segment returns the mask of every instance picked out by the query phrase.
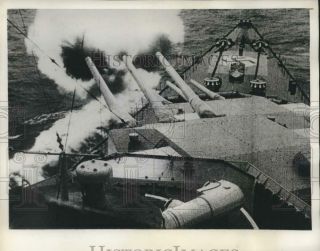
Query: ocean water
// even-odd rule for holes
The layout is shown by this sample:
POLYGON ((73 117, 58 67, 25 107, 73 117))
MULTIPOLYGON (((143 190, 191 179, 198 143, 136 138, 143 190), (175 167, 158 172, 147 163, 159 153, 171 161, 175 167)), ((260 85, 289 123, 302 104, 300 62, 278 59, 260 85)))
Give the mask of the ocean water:
POLYGON ((309 11, 300 9, 274 9, 256 10, 185 10, 181 12, 181 16, 185 24, 185 34, 184 49, 186 54, 197 54, 209 47, 215 39, 224 35, 227 31, 231 29, 242 19, 250 19, 264 37, 269 43, 272 48, 285 60, 286 65, 293 74, 296 79, 309 79, 309 40, 310 36, 309 21, 309 11))
MULTIPOLYGON (((216 40, 237 24, 240 19, 250 19, 273 48, 286 61, 286 65, 295 77, 302 80, 308 80, 310 75, 309 56, 309 10, 289 9, 274 9, 270 10, 182 10, 179 14, 184 23, 185 35, 184 44, 175 45, 186 55, 197 55, 209 48, 216 40)), ((71 106, 72 93, 61 93, 55 83, 37 70, 37 59, 27 54, 23 37, 8 23, 8 61, 9 105, 11 109, 9 110, 10 136, 23 135, 17 139, 10 141, 10 146, 16 149, 30 149, 40 132, 49 128, 56 121, 64 116, 71 106), (40 122, 34 124, 34 120, 40 122)), ((37 10, 10 10, 7 17, 22 28, 27 28, 33 21, 37 10)), ((76 100, 75 109, 79 108, 90 101, 90 97, 86 100, 76 100)))

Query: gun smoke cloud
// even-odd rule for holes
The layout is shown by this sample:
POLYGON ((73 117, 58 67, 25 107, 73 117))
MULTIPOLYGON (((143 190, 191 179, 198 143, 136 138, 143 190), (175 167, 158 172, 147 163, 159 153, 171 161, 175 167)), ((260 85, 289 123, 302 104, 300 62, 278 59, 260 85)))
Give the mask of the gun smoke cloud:
MULTIPOLYGON (((130 55, 137 55, 144 52, 153 51, 151 47, 158 44, 165 44, 164 36, 173 43, 183 42, 184 33, 183 24, 176 10, 38 10, 34 22, 28 29, 28 35, 41 49, 36 48, 33 44, 26 40, 27 49, 29 53, 34 52, 38 58, 38 67, 41 72, 56 82, 59 87, 66 91, 72 91, 79 80, 71 77, 48 59, 48 56, 54 58, 58 65, 64 66, 63 49, 66 49, 66 45, 75 45, 79 43, 79 39, 83 39, 84 46, 89 49, 84 54, 94 50, 105 54, 114 56, 124 52, 130 55), (159 42, 155 42, 158 38, 159 42)), ((93 81, 86 79, 83 81, 86 86, 92 85, 93 81)), ((118 64, 110 62, 114 66, 118 64)))
MULTIPOLYGON (((90 100, 83 88, 90 89, 96 85, 84 62, 84 57, 91 54, 98 69, 117 98, 129 111, 136 107, 143 97, 131 75, 126 70, 122 63, 110 61, 105 65, 101 66, 93 55, 101 54, 114 56, 124 54, 133 55, 143 55, 160 49, 165 53, 169 51, 171 44, 183 42, 184 34, 183 23, 177 10, 37 10, 34 21, 28 28, 28 36, 35 44, 26 39, 25 42, 28 54, 34 54, 38 58, 37 67, 41 72, 56 83, 61 93, 73 92, 75 88, 77 97, 88 101, 81 109, 73 112, 71 119, 70 133, 66 151, 79 149, 81 143, 88 137, 96 132, 98 127, 107 126, 114 117, 108 110, 101 109, 101 105, 94 100, 90 100), (54 59, 55 64, 49 59, 54 59)), ((60 134, 63 143, 65 143, 69 114, 57 121, 47 131, 42 131, 36 139, 34 146, 29 151, 50 151, 57 152, 56 131, 60 134)), ((144 69, 139 64, 134 62, 138 68, 138 72, 149 88, 155 88, 159 83, 161 77, 155 68, 144 69)), ((17 163, 14 159, 10 160, 10 169, 16 172, 26 165, 38 167, 33 156, 26 155, 22 163, 17 163)), ((53 156, 46 160, 54 164, 59 158, 53 156)))

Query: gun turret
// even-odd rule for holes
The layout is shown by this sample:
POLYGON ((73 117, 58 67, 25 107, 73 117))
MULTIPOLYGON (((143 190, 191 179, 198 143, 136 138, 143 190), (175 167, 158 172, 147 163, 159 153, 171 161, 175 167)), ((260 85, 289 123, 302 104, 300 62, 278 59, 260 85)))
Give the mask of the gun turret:
POLYGON ((163 66, 167 72, 175 82, 176 84, 181 90, 184 95, 187 99, 193 109, 199 116, 203 118, 206 117, 217 117, 217 116, 213 111, 210 106, 208 106, 205 102, 201 100, 198 96, 185 82, 166 59, 160 52, 157 52, 156 55, 160 62, 163 66))
POLYGON ((123 122, 130 127, 137 125, 135 120, 129 113, 122 109, 122 106, 118 104, 114 96, 110 90, 102 77, 96 67, 92 61, 90 57, 86 57, 86 62, 95 80, 98 85, 101 92, 107 105, 109 110, 114 114, 123 122))

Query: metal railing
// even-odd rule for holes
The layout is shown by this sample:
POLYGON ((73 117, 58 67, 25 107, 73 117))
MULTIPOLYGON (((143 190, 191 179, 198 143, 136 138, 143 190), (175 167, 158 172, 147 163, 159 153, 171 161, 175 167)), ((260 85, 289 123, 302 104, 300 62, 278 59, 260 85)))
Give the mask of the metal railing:
POLYGON ((244 161, 236 161, 230 160, 229 163, 235 166, 249 174, 255 178, 258 183, 263 185, 267 189, 272 192, 272 194, 279 197, 287 203, 293 205, 297 211, 301 211, 307 218, 311 218, 311 206, 304 201, 296 195, 287 189, 274 179, 260 170, 259 168, 248 162, 244 161))

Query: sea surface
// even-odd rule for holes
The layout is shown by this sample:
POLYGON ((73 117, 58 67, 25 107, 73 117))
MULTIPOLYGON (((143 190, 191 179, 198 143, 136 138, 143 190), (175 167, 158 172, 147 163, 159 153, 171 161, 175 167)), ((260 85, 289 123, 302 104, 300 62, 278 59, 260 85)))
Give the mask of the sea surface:
MULTIPOLYGON (((227 31, 234 27, 240 19, 250 19, 273 48, 285 61, 288 68, 295 77, 304 81, 308 81, 310 76, 309 55, 309 10, 289 9, 271 9, 269 10, 181 10, 180 15, 184 23, 185 35, 184 44, 178 45, 184 55, 199 55, 213 44, 217 38, 225 35, 227 31)), ((10 136, 21 135, 16 139, 10 140, 10 146, 16 149, 30 149, 40 132, 47 129, 70 109, 72 94, 62 94, 58 89, 55 83, 37 70, 37 58, 27 54, 23 36, 8 23, 8 54, 9 114, 10 136)), ((17 24, 22 29, 26 29, 33 21, 37 10, 9 10, 8 18, 17 24)), ((91 98, 87 100, 76 100, 75 109, 79 108, 88 102, 91 98)))

